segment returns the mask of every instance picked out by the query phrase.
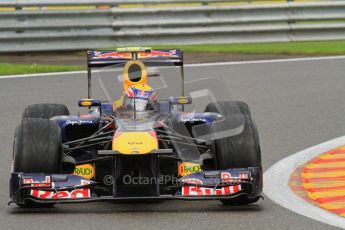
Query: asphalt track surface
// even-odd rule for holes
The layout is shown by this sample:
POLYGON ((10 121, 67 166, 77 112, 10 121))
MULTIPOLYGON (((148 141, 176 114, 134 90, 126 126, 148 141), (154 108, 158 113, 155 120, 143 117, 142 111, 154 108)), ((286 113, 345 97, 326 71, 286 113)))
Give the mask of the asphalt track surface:
MULTIPOLYGON (((15 127, 19 123, 22 112, 25 106, 32 103, 51 102, 63 103, 69 106, 72 112, 76 112, 76 99, 85 97, 86 91, 85 76, 80 74, 75 75, 5 79, 0 80, 1 113, 0 118, 0 144, 2 157, 0 163, 0 229, 164 229, 295 229, 308 229, 319 230, 335 228, 297 214, 281 207, 268 199, 262 200, 256 204, 242 207, 224 207, 216 201, 197 202, 177 201, 168 201, 161 203, 141 204, 91 203, 87 204, 59 205, 52 209, 21 209, 14 206, 7 206, 8 198, 8 182, 10 173, 13 135, 15 127)), ((261 140, 263 165, 266 170, 277 161, 298 151, 325 141, 344 135, 345 93, 345 59, 323 60, 233 65, 224 65, 186 68, 186 80, 197 79, 201 76, 221 76, 233 98, 246 101, 251 107, 253 116, 257 123, 261 140)))

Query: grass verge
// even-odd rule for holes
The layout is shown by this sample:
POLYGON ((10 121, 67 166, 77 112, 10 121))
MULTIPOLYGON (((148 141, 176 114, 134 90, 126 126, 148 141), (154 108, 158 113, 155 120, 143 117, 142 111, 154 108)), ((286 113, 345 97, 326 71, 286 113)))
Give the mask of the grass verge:
POLYGON ((177 47, 183 49, 185 53, 211 52, 216 53, 246 54, 256 54, 279 55, 345 55, 345 40, 341 40, 339 41, 319 41, 297 42, 290 42, 268 43, 237 44, 217 44, 195 45, 180 45, 158 46, 152 46, 158 48, 165 48, 169 47, 173 48, 177 47))
MULTIPOLYGON (((318 41, 298 42, 264 43, 242 44, 217 44, 195 45, 177 45, 151 46, 154 48, 182 48, 185 53, 225 53, 231 55, 241 54, 276 55, 293 55, 316 56, 339 55, 345 55, 345 40, 341 40, 339 41, 318 41)), ((0 63, 0 75, 30 74, 55 72, 76 71, 85 69, 85 67, 79 66, 51 65, 31 64, 33 65, 23 64, 18 64, 0 63)), ((78 53, 70 54, 73 55, 77 55, 81 58, 86 58, 78 53)), ((45 55, 42 55, 41 59, 43 59, 45 55)))
POLYGON ((20 64, 0 63, 0 75, 6 75, 25 74, 46 73, 52 72, 56 72, 75 71, 81 70, 84 68, 77 66, 73 66, 53 65, 48 65, 32 64, 34 65, 20 64))

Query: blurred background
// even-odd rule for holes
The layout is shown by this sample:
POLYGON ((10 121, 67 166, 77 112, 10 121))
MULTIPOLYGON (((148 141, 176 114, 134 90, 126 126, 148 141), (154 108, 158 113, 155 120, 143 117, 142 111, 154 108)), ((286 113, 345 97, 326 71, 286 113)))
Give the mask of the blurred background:
POLYGON ((0 0, 0 75, 9 74, 81 70, 85 68, 85 49, 112 49, 125 46, 151 46, 155 48, 173 48, 180 47, 184 49, 187 63, 269 59, 303 56, 341 55, 345 53, 345 1, 337 0, 274 0, 270 1, 252 0, 15 0, 0 0))

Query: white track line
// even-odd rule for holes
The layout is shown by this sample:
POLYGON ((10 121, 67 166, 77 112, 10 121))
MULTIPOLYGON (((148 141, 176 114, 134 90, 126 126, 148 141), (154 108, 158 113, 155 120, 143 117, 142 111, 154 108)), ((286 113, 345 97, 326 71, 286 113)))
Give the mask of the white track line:
POLYGON ((297 167, 304 163, 305 163, 318 155, 345 144, 345 136, 343 136, 301 151, 283 159, 276 163, 264 173, 264 191, 265 195, 275 202, 284 207, 296 213, 327 224, 345 229, 345 218, 332 213, 315 206, 301 198, 292 191, 288 185, 289 179, 291 175, 297 167))
POLYGON ((188 64, 184 66, 191 67, 214 66, 231 65, 235 65, 254 64, 264 64, 275 63, 292 62, 309 61, 336 60, 341 59, 345 59, 345 56, 328 56, 324 57, 317 57, 297 58, 281 59, 261 60, 245 61, 225 62, 210 63, 192 64, 188 64))
MULTIPOLYGON (((336 60, 345 59, 345 56, 327 56, 325 57, 320 57, 298 58, 284 59, 262 60, 246 61, 224 62, 207 63, 193 64, 186 64, 185 67, 210 67, 214 66, 235 65, 256 64, 262 64, 277 63, 290 62, 311 61, 333 60, 336 60)), ((82 74, 86 74, 86 71, 72 71, 70 72, 62 72, 50 73, 30 74, 14 75, 0 76, 0 79, 19 78, 37 77, 44 76, 48 76, 69 75, 82 74)))

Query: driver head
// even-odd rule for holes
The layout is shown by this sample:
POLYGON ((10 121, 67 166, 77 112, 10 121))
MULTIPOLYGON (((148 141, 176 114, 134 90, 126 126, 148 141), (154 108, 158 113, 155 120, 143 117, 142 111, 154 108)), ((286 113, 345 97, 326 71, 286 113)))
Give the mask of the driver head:
POLYGON ((156 94, 150 86, 146 84, 135 84, 137 85, 130 86, 127 90, 125 96, 124 104, 127 109, 132 109, 138 112, 141 112, 154 109, 154 106, 157 100, 157 96, 156 94))

